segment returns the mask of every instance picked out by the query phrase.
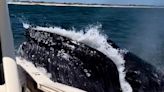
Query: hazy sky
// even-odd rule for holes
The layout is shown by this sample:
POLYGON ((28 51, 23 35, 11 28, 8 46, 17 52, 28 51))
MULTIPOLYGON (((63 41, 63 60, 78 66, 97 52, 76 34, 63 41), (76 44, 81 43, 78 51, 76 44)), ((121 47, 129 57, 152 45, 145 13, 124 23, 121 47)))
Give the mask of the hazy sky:
MULTIPOLYGON (((43 1, 58 2, 73 2, 88 3, 102 3, 105 4, 103 3, 108 4, 139 4, 154 5, 164 5, 164 0, 34 0, 35 1, 43 1)), ((29 0, 32 1, 33 1, 33 0, 29 0)))

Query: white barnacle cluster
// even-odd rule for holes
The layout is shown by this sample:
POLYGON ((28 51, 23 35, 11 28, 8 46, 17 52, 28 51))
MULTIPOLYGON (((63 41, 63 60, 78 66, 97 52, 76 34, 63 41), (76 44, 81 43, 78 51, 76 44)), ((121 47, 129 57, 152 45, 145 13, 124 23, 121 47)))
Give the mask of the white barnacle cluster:
POLYGON ((90 77, 91 75, 91 73, 88 73, 90 72, 86 69, 84 69, 84 73, 85 72, 87 77, 90 77))
POLYGON ((59 52, 58 50, 57 56, 61 57, 66 60, 69 60, 70 56, 69 54, 65 53, 65 52, 62 48, 59 52))

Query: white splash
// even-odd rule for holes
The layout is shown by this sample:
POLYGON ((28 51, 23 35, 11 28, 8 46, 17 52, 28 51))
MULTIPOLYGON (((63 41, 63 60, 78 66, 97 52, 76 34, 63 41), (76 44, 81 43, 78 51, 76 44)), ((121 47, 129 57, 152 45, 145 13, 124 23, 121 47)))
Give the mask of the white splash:
MULTIPOLYGON (((33 63, 24 59, 20 57, 16 57, 16 61, 18 65, 18 63, 21 64, 21 63, 26 64, 27 63, 34 67, 35 67, 33 63)), ((48 78, 51 78, 53 76, 49 73, 48 73, 46 69, 42 67, 36 67, 42 74, 48 78)), ((21 76, 21 78, 22 78, 22 77, 21 76)))
POLYGON ((49 78, 53 78, 52 77, 51 73, 48 73, 46 69, 43 67, 37 67, 37 69, 49 78))
MULTIPOLYGON (((42 31, 45 31, 58 34, 59 35, 67 37, 73 40, 75 40, 79 42, 83 43, 93 48, 98 50, 103 53, 111 59, 112 59, 115 64, 116 64, 119 74, 119 79, 121 87, 123 92, 132 92, 132 87, 130 85, 125 79, 126 74, 124 70, 125 70, 125 59, 124 61, 122 54, 121 56, 120 50, 113 48, 109 43, 108 45, 107 38, 107 37, 101 34, 100 35, 100 30, 99 30, 101 27, 101 25, 97 25, 99 26, 92 26, 84 30, 78 31, 78 32, 75 30, 69 30, 63 29, 59 27, 41 27, 37 26, 37 27, 31 29, 42 31)), ((26 25, 25 28, 27 29, 26 25)))
POLYGON ((27 29, 31 26, 29 24, 23 23, 23 27, 26 29, 27 29))

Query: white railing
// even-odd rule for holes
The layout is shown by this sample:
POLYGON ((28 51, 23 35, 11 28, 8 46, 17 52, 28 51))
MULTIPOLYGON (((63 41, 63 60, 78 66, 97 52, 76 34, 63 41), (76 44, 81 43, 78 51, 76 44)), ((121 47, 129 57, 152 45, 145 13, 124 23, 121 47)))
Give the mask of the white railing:
POLYGON ((11 92, 21 92, 21 86, 20 86, 18 74, 17 67, 15 60, 14 51, 13 41, 13 37, 10 25, 9 14, 7 5, 5 0, 0 0, 0 36, 1 48, 0 48, 2 51, 0 53, 2 54, 2 58, 1 58, 3 65, 4 75, 5 83, 4 85, 0 85, 0 91, 11 92))

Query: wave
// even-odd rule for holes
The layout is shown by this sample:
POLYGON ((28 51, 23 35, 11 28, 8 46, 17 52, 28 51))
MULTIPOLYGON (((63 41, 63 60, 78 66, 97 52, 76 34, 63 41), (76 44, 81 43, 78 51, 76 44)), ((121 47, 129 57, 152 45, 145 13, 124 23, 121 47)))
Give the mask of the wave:
MULTIPOLYGON (((125 61, 122 54, 121 53, 126 51, 118 49, 113 48, 108 42, 107 40, 107 36, 104 35, 100 33, 101 25, 97 25, 95 26, 91 26, 85 29, 86 30, 81 30, 77 32, 76 30, 69 30, 63 29, 59 27, 43 27, 37 26, 32 28, 32 29, 37 30, 39 30, 53 33, 70 38, 71 39, 85 44, 101 52, 110 58, 116 64, 119 74, 119 79, 121 87, 123 92, 132 92, 132 88, 130 84, 126 81, 125 76, 126 76, 125 67, 125 61)), ((30 25, 25 23, 23 23, 24 28, 27 29, 31 26, 30 25)))

